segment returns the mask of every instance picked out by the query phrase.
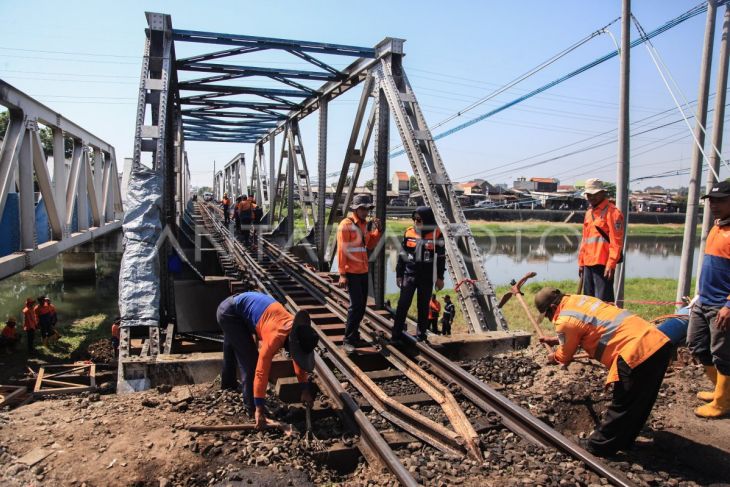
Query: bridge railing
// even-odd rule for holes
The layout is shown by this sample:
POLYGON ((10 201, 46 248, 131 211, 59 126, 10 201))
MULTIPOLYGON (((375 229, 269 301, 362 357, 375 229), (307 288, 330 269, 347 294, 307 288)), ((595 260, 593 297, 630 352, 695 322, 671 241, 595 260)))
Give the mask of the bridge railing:
POLYGON ((0 256, 0 279, 53 257, 63 251, 86 242, 120 227, 124 211, 122 201, 114 147, 108 143, 4 81, 0 80, 0 105, 8 109, 9 121, 0 150, 0 224, 8 227, 10 236, 0 256), (52 132, 53 178, 50 173, 41 137, 41 124, 52 132), (48 223, 37 221, 37 207, 42 201, 48 223), (66 138, 72 142, 70 165, 66 160, 66 138), (36 201, 36 188, 42 197, 36 201))

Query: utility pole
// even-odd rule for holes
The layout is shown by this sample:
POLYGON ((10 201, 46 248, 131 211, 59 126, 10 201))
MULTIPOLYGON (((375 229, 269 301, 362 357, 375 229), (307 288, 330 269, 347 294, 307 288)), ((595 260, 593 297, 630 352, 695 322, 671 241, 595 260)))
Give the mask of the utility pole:
POLYGON ((700 185, 703 165, 703 157, 702 153, 705 139, 703 128, 706 124, 710 77, 712 60, 716 11, 716 0, 708 0, 708 4, 703 53, 701 65, 696 122, 694 134, 698 143, 693 145, 692 161, 688 194, 684 233, 676 299, 678 303, 683 297, 689 295, 694 257, 700 185))
MULTIPOLYGON (((625 219, 624 238, 624 249, 628 233, 629 211, 629 176, 630 154, 629 118, 630 78, 630 42, 631 4, 630 0, 623 0, 622 7, 620 62, 620 79, 618 137, 616 202, 625 219)), ((618 264, 615 275, 615 295, 617 304, 622 306, 626 263, 626 252, 624 252, 624 263, 618 264)))
POLYGON ((218 197, 216 185, 216 163, 214 159, 213 164, 213 181, 212 185, 213 191, 213 196, 214 200, 218 201, 218 197))
MULTIPOLYGON (((726 5, 725 9, 717 75, 717 82, 713 124, 712 141, 717 150, 713 148, 710 157, 710 165, 713 170, 708 171, 706 182, 706 188, 711 188, 717 181, 715 173, 719 175, 721 159, 717 152, 722 153, 723 136, 728 70, 728 37, 730 33, 730 5, 726 5)), ((696 275, 695 293, 699 293, 699 282, 707 235, 712 223, 712 217, 709 205, 705 201, 702 224, 701 237, 696 275)))

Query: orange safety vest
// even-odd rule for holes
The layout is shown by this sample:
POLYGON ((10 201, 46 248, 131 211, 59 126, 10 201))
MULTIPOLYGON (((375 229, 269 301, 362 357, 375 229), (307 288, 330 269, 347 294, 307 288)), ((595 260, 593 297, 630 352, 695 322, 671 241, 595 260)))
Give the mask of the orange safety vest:
POLYGON ((624 217, 618 208, 612 203, 606 199, 596 207, 587 210, 584 218, 582 240, 578 258, 579 267, 586 266, 603 265, 611 269, 615 268, 622 254, 624 237, 624 217))
POLYGON ((429 310, 428 319, 434 319, 438 318, 441 308, 441 306, 438 300, 434 300, 432 299, 429 303, 429 310))
POLYGON ((29 308, 27 305, 22 311, 24 316, 24 321, 23 328, 25 331, 34 330, 38 329, 38 318, 33 307, 29 308))
POLYGON ((555 312, 553 320, 561 344, 555 353, 555 359, 562 364, 569 364, 579 345, 593 358, 599 361, 610 370, 605 383, 609 384, 619 380, 617 362, 619 355, 632 368, 638 366, 668 342, 669 338, 648 322, 626 310, 614 306, 594 297, 582 295, 567 295, 562 299, 555 312))
POLYGON ((111 331, 111 336, 118 339, 120 338, 120 327, 116 322, 112 324, 111 331))
POLYGON ((244 201, 239 202, 237 206, 237 208, 239 215, 240 216, 247 212, 249 213, 252 218, 253 214, 253 208, 254 206, 251 201, 247 200, 242 200, 244 201))
POLYGON ((230 204, 230 199, 229 199, 225 197, 222 200, 222 204, 225 206, 229 206, 230 204))
POLYGON ((17 331, 15 327, 11 327, 7 325, 3 328, 2 332, 2 336, 8 339, 9 339, 13 340, 17 338, 17 331))
POLYGON ((368 250, 372 250, 378 242, 380 235, 380 230, 367 231, 367 223, 363 220, 359 220, 354 213, 352 215, 342 220, 338 226, 337 235, 337 246, 338 270, 341 275, 348 274, 366 274, 368 271, 368 250))

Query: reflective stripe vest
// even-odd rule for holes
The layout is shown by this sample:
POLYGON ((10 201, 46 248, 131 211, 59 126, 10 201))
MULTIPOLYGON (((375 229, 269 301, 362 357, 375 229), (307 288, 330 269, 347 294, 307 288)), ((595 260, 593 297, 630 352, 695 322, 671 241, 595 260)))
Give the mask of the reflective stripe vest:
POLYGON ((340 222, 337 232, 337 247, 338 271, 341 275, 348 274, 366 274, 368 271, 368 250, 372 250, 377 244, 380 237, 380 230, 367 231, 367 225, 365 221, 359 220, 355 214, 351 214, 351 216, 344 219, 340 222))
POLYGON ((428 319, 437 319, 439 315, 441 310, 441 306, 438 300, 431 299, 429 302, 429 310, 428 319))
POLYGON ((432 276, 433 271, 434 259, 436 262, 436 278, 443 279, 445 270, 445 250, 442 232, 437 228, 432 231, 427 232, 422 235, 416 230, 414 226, 409 226, 404 233, 396 269, 396 277, 402 277, 405 275, 418 275, 423 276, 424 271, 427 276, 432 276))
POLYGON ((668 337, 645 320, 627 311, 590 296, 578 295, 568 295, 563 298, 556 310, 553 319, 561 346, 555 351, 555 359, 562 364, 569 364, 579 345, 593 358, 599 361, 610 370, 605 383, 609 384, 619 380, 617 364, 618 356, 622 357, 629 367, 634 368, 646 360, 669 341, 668 337))
POLYGON ((230 199, 229 199, 226 197, 225 196, 222 200, 222 203, 224 207, 226 207, 230 206, 230 199))
POLYGON ((582 240, 578 258, 580 266, 603 265, 611 269, 615 268, 623 249, 624 231, 624 217, 614 204, 606 199, 596 207, 587 210, 584 218, 582 240), (603 235, 598 229, 602 229, 603 235))

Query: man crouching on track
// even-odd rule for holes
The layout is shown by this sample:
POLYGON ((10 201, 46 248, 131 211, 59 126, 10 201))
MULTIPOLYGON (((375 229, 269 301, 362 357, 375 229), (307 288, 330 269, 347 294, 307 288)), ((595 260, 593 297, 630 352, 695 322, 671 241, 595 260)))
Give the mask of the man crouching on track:
POLYGON ((270 296, 259 292, 247 292, 229 297, 220 304, 217 310, 217 321, 224 333, 223 354, 223 369, 221 375, 221 388, 226 389, 235 388, 236 382, 235 365, 238 364, 241 377, 244 404, 250 414, 255 408, 256 428, 266 427, 265 398, 271 364, 274 357, 282 347, 287 348, 293 359, 294 370, 302 387, 301 402, 311 406, 313 401, 311 377, 314 367, 314 350, 318 342, 318 335, 311 326, 309 314, 305 311, 299 311, 293 316, 279 303, 270 296), (261 350, 257 350, 253 335, 258 338, 261 350))
POLYGON ((613 384, 613 398, 601 424, 582 445, 594 455, 608 456, 631 447, 647 419, 654 404, 671 356, 672 346, 668 337, 645 320, 627 311, 593 297, 581 295, 565 295, 557 288, 545 287, 535 295, 536 308, 555 324, 558 337, 544 337, 541 342, 560 346, 547 358, 550 363, 569 364, 579 345, 593 358, 609 368, 606 384, 613 384))

